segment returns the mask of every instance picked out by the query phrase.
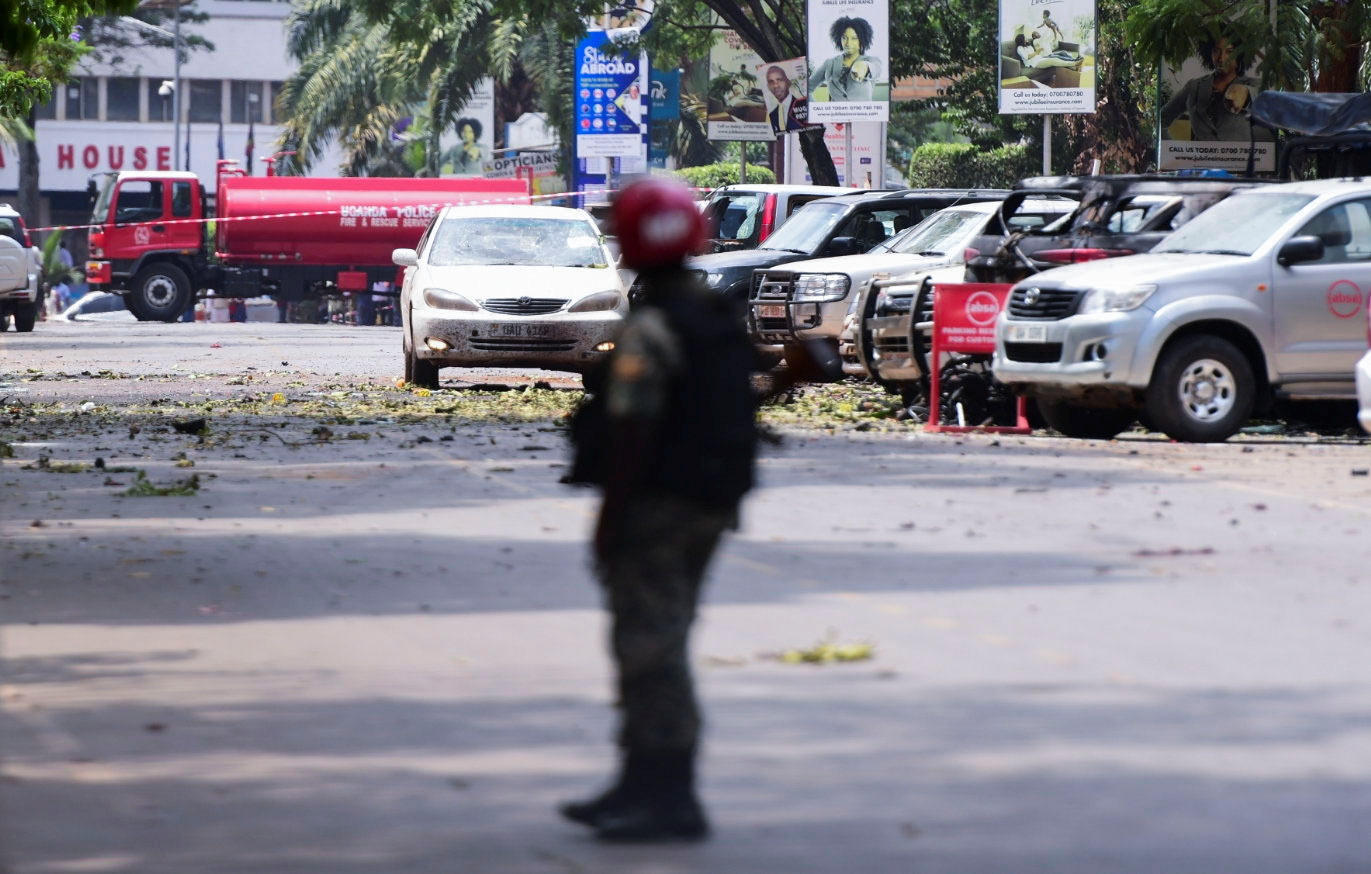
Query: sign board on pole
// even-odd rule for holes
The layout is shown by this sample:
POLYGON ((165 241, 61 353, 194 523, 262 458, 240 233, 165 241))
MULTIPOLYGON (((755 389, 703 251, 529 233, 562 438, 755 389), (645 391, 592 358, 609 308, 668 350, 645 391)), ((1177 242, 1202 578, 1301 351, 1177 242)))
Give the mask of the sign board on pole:
POLYGON ((924 431, 956 433, 971 430, 999 433, 1031 433, 1026 414, 1026 399, 1020 396, 1015 403, 1015 424, 1011 426, 970 423, 944 424, 940 422, 943 395, 941 381, 944 354, 955 353, 989 355, 995 352, 995 323, 1008 298, 1012 286, 1008 284, 968 283, 938 283, 934 290, 933 334, 930 361, 930 397, 935 400, 929 404, 929 420, 924 431))
MULTIPOLYGON (((851 123, 853 167, 850 174, 846 165, 846 124, 832 124, 825 126, 824 139, 835 165, 840 185, 845 187, 866 188, 882 188, 881 169, 884 165, 885 138, 883 125, 878 122, 851 123)), ((814 184, 800 148, 798 133, 786 135, 786 183, 791 184, 814 184)))
POLYGON ((889 116, 889 0, 808 0, 809 122, 885 122, 889 116))
POLYGON ((681 108, 680 93, 681 74, 679 70, 658 70, 650 69, 649 79, 650 83, 649 91, 650 107, 649 166, 657 168, 665 168, 671 151, 671 141, 675 131, 675 122, 679 121, 681 108))
POLYGON ((709 74, 707 136, 709 140, 742 141, 770 141, 775 138, 766 117, 767 108, 756 70, 761 63, 760 57, 732 30, 720 30, 709 53, 709 74))
POLYGON ((999 64, 1000 74, 999 109, 1000 114, 1041 114, 1092 113, 1096 111, 1095 82, 1095 41, 1097 22, 1094 0, 999 0, 999 64))
POLYGON ((807 93, 807 62, 805 58, 797 58, 769 64, 763 63, 756 68, 757 78, 764 84, 767 116, 773 135, 777 135, 810 127, 807 93))
POLYGON ((578 158, 605 157, 643 158, 644 140, 647 124, 647 63, 645 54, 614 55, 610 50, 608 34, 592 31, 577 44, 574 95, 576 108, 576 152, 578 158))
POLYGON ((483 172, 483 163, 490 158, 494 140, 494 79, 486 78, 479 83, 473 95, 463 106, 453 127, 457 139, 445 136, 443 142, 442 176, 481 176, 483 172))
POLYGON ((551 194, 566 191, 565 180, 557 173, 558 157, 557 152, 525 152, 518 155, 496 157, 485 162, 485 177, 490 178, 523 178, 531 181, 531 194, 551 194))
POLYGON ((1272 130, 1259 126, 1251 128, 1248 111, 1260 88, 1260 80, 1247 74, 1254 60, 1247 53, 1232 50, 1222 38, 1217 44, 1204 46, 1208 57, 1189 59, 1177 68, 1163 66, 1161 82, 1158 164, 1160 170, 1191 168, 1217 168, 1239 173, 1246 171, 1248 153, 1255 132, 1255 172, 1275 172, 1275 147, 1272 130))

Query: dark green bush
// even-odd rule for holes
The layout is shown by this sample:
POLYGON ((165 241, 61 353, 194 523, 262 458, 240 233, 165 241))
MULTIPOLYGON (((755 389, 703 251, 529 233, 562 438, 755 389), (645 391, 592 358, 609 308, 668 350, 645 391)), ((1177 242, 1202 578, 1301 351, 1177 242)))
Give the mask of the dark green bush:
POLYGON ((927 143, 914 150, 908 176, 910 186, 933 188, 1006 188, 1026 176, 1036 175, 1039 170, 1023 145, 1009 145, 986 151, 966 143, 927 143))
MULTIPOLYGON (((739 163, 729 162, 679 169, 674 172, 693 187, 711 189, 726 185, 739 183, 739 163)), ((769 168, 749 164, 747 170, 747 179, 748 183, 767 184, 776 182, 774 174, 769 168)))

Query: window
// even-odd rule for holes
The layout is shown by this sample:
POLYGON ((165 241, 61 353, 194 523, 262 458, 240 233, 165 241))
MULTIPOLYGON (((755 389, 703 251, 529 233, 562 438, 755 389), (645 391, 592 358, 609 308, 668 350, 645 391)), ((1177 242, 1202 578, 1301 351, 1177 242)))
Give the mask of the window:
POLYGON ((107 80, 106 107, 106 121, 136 121, 140 119, 140 100, 139 79, 130 77, 111 77, 107 80))
POLYGON ((879 209, 856 212, 836 236, 853 236, 863 249, 869 249, 880 243, 897 232, 911 226, 910 210, 907 206, 893 209, 879 209))
POLYGON ((72 81, 63 86, 66 102, 66 120, 98 120, 98 79, 92 78, 80 78, 72 81))
POLYGON ((190 182, 174 182, 172 188, 172 216, 176 218, 186 218, 192 216, 192 187, 190 182))
POLYGON ((130 180, 124 182, 119 188, 116 205, 115 221, 121 223, 147 221, 163 217, 163 185, 161 181, 130 180))
POLYGON ((223 97, 222 80, 191 80, 187 83, 183 79, 183 85, 188 84, 189 112, 187 117, 190 122, 219 122, 222 118, 222 107, 223 97))
POLYGON ((64 98, 63 86, 59 85, 53 88, 53 96, 48 102, 41 104, 36 104, 34 108, 35 112, 35 118, 38 120, 52 120, 56 118, 56 113, 58 101, 64 98))
POLYGON ((278 108, 278 102, 284 83, 279 81, 269 82, 269 108, 270 116, 267 120, 273 123, 279 123, 283 115, 278 108))
POLYGON ((1371 214, 1367 213, 1371 206, 1371 201, 1362 200, 1343 203, 1332 206, 1312 219, 1296 232, 1295 236, 1316 236, 1323 240, 1325 248, 1324 257, 1307 263, 1329 264, 1366 261, 1371 258, 1371 214))
POLYGON ((262 92, 262 82, 230 81, 230 122, 244 124, 252 121, 260 124, 266 120, 264 112, 265 108, 262 92))

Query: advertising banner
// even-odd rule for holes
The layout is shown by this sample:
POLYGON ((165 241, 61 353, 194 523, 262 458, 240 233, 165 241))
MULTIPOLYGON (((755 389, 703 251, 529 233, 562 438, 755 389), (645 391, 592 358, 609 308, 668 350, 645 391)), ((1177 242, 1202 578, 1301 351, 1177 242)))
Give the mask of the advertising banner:
POLYGON ((645 55, 616 55, 609 51, 609 38, 604 32, 591 32, 577 44, 574 92, 576 108, 576 153, 579 158, 606 157, 642 158, 644 154, 644 137, 647 126, 647 63, 645 55))
MULTIPOLYGON (((1239 173, 1245 172, 1252 133, 1249 114, 1252 101, 1260 90, 1259 79, 1248 74, 1254 59, 1245 53, 1233 50, 1225 39, 1204 46, 1205 57, 1190 58, 1178 68, 1163 67, 1161 81, 1158 164, 1160 170, 1191 168, 1217 168, 1239 173)), ((1275 172, 1275 144, 1270 129, 1259 126, 1255 129, 1255 172, 1275 172)))
POLYGON ((652 69, 649 74, 650 86, 649 91, 650 109, 649 163, 651 167, 664 168, 670 151, 671 139, 674 134, 675 122, 679 121, 681 108, 681 74, 679 70, 660 70, 652 69))
POLYGON ((808 76, 806 59, 802 57, 769 64, 763 63, 756 68, 757 77, 764 85, 767 116, 773 135, 777 135, 810 127, 807 93, 808 76))
MULTIPOLYGON (((868 188, 881 188, 886 140, 881 123, 877 122, 852 123, 852 173, 848 172, 846 157, 846 124, 832 124, 825 127, 824 139, 836 167, 840 185, 845 187, 868 188)), ((814 184, 800 148, 798 134, 791 134, 786 137, 786 183, 791 184, 814 184)))
POLYGON ((557 152, 525 152, 518 155, 502 156, 487 160, 484 165, 486 178, 523 178, 529 180, 532 194, 552 194, 566 191, 565 180, 557 173, 558 157, 557 152))
POLYGON ((494 140, 494 84, 492 78, 484 78, 478 85, 473 95, 462 108, 453 127, 455 138, 445 135, 443 139, 443 175, 458 176, 483 176, 483 162, 488 160, 492 152, 494 140))
POLYGON ((1004 114, 1043 114, 1092 113, 1096 111, 1095 80, 1095 42, 1097 23, 1094 0, 999 0, 999 60, 1000 74, 999 113, 1004 114))
POLYGON ((759 57, 732 29, 718 32, 709 56, 709 74, 707 136, 709 140, 742 141, 769 141, 775 138, 766 117, 767 107, 756 69, 762 63, 759 57))
POLYGON ((889 121, 889 0, 808 0, 808 87, 809 121, 818 123, 889 121))

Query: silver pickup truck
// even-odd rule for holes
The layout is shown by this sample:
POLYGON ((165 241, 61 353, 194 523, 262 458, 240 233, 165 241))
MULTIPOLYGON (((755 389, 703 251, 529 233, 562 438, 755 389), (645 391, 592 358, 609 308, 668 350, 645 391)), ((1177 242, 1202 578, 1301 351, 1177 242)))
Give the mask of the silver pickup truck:
POLYGON ((1163 240, 1150 253, 1053 269, 1017 283, 997 327, 996 378, 1018 391, 1036 397, 1047 424, 1069 436, 1110 438, 1139 418, 1177 440, 1195 442, 1223 441, 1240 429, 1252 413, 1278 399, 1354 398, 1354 366, 1367 347, 1365 321, 1371 277, 1371 181, 1328 180, 1287 184, 1235 193, 1163 240))

